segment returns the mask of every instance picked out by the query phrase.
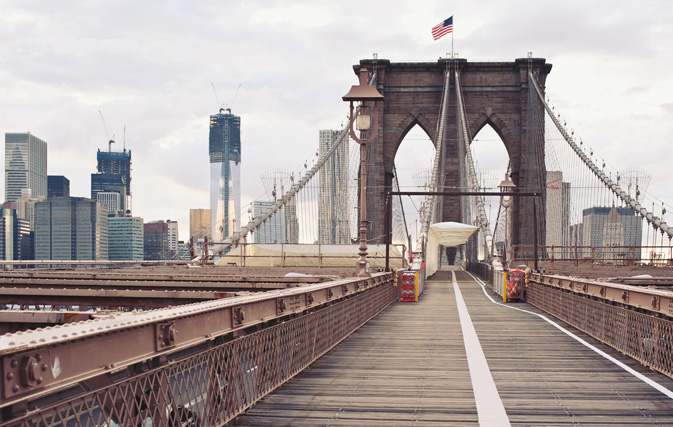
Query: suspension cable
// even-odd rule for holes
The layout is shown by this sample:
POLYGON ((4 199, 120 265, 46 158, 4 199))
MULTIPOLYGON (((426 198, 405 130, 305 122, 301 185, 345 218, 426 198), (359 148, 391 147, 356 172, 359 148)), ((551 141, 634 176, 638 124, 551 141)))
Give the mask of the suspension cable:
MULTIPOLYGON (((468 176, 471 181, 471 190, 476 192, 480 191, 480 187, 475 169, 470 147, 471 141, 471 137, 468 131, 465 115, 464 105, 462 95, 462 90, 460 84, 460 77, 457 67, 454 71, 455 73, 457 100, 457 106, 459 118, 459 123, 461 127, 463 137, 462 140, 465 150, 466 159, 465 159, 468 169, 468 176)), ((485 211, 484 202, 482 197, 476 196, 478 216, 480 226, 484 235, 485 253, 490 256, 493 240, 487 216, 485 211)))
POLYGON ((669 238, 673 237, 673 227, 668 226, 666 222, 655 216, 640 204, 637 199, 632 198, 605 174, 577 145, 572 135, 569 133, 552 112, 541 91, 536 79, 533 74, 529 69, 529 79, 532 83, 538 96, 548 114, 566 141, 592 173, 598 177, 606 187, 612 191, 620 200, 637 212, 640 216, 648 221, 654 228, 659 230, 663 233, 668 234, 669 238))

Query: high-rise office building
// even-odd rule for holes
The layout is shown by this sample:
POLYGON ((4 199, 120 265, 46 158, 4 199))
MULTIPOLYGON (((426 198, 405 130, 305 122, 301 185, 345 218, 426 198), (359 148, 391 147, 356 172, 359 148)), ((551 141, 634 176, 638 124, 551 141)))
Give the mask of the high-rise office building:
POLYGON ((210 164, 210 190, 212 238, 215 242, 220 242, 240 228, 240 176, 241 156, 240 117, 232 114, 230 109, 220 109, 219 113, 210 116, 209 150, 210 164))
POLYGON ((210 209, 190 209, 190 238, 192 238, 196 241, 210 235, 211 231, 211 221, 212 221, 210 209))
POLYGON ((23 189, 22 193, 20 198, 14 202, 14 204, 18 218, 28 221, 30 230, 34 232, 35 226, 35 204, 40 201, 42 201, 46 198, 43 195, 38 198, 32 198, 32 189, 23 189))
POLYGON ((144 260, 165 260, 169 259, 168 232, 168 224, 163 221, 152 221, 152 222, 144 224, 144 260))
POLYGON ((105 206, 91 199, 75 197, 52 197, 35 204, 36 215, 35 236, 35 258, 39 260, 108 260, 108 224, 107 211, 105 206))
MULTIPOLYGON (((276 222, 275 228, 282 226, 282 229, 276 234, 270 231, 272 227, 267 228, 264 232, 261 232, 259 238, 263 240, 254 240, 258 243, 298 243, 299 239, 299 232, 297 212, 296 199, 292 198, 283 205, 277 213, 273 215, 270 219, 276 222)), ((288 191, 294 183, 294 179, 293 175, 286 171, 281 169, 275 169, 265 172, 261 177, 267 198, 267 202, 254 202, 258 205, 253 206, 253 215, 256 217, 262 214, 272 206, 274 201, 282 198, 286 191, 288 191)))
POLYGON ((131 150, 126 151, 125 147, 122 152, 113 151, 109 150, 105 151, 98 150, 97 155, 97 171, 100 173, 105 173, 121 175, 123 176, 126 187, 126 194, 131 196, 131 150))
POLYGON ((119 193, 115 192, 100 192, 96 194, 96 201, 105 205, 107 209, 109 216, 113 216, 118 215, 123 212, 122 207, 122 203, 121 201, 122 197, 119 193))
MULTIPOLYGON (((350 238, 349 219, 350 215, 348 187, 349 183, 349 167, 348 144, 344 142, 336 150, 319 171, 319 196, 318 239, 319 243, 332 244, 350 244, 350 238)), ((336 130, 319 130, 319 155, 323 155, 337 142, 340 132, 336 130)))
POLYGON ((111 215, 124 216, 130 209, 131 183, 131 151, 125 149, 120 152, 110 150, 106 151, 97 150, 97 173, 91 175, 91 199, 98 200, 98 193, 117 193, 119 196, 119 206, 115 209, 107 204, 116 200, 106 195, 101 201, 107 205, 111 215))
MULTIPOLYGON (((285 243, 285 216, 280 212, 268 218, 258 229, 254 231, 253 238, 253 243, 285 243)), ((274 203, 274 201, 253 201, 253 214, 256 218, 267 211, 274 203)))
POLYGON ((174 259, 177 257, 178 249, 178 222, 176 221, 167 220, 168 234, 168 238, 169 256, 170 259, 174 259))
POLYGON ((33 259, 33 243, 28 221, 18 217, 16 210, 12 209, 0 209, 0 260, 29 260, 33 259))
POLYGON ((21 197, 21 189, 31 189, 33 197, 47 196, 47 143, 29 133, 5 133, 5 202, 13 202, 21 197))
POLYGON ((109 212, 109 214, 123 216, 127 209, 126 202, 127 198, 125 178, 122 174, 102 173, 91 174, 91 198, 105 204, 109 212), (117 197, 110 196, 115 193, 117 197), (103 195, 99 198, 99 194, 103 195))
POLYGON ((47 197, 70 197, 70 183, 69 179, 64 176, 48 175, 48 192, 47 197))
POLYGON ((108 252, 110 260, 119 260, 140 261, 144 260, 144 226, 143 219, 139 217, 125 217, 108 217, 108 252))
MULTIPOLYGON (((563 175, 561 171, 546 171, 546 198, 545 202, 546 222, 546 246, 570 246, 570 183, 563 181, 563 175)), ((561 250, 555 249, 554 256, 566 258, 569 253, 568 247, 561 250)))
MULTIPOLYGON (((582 225, 583 239, 583 246, 602 246, 619 247, 642 246, 642 219, 633 209, 624 207, 616 207, 594 207, 583 210, 583 221, 582 225)), ((636 250, 635 257, 640 260, 640 251, 636 250)), ((601 252, 597 256, 602 256, 601 252)))

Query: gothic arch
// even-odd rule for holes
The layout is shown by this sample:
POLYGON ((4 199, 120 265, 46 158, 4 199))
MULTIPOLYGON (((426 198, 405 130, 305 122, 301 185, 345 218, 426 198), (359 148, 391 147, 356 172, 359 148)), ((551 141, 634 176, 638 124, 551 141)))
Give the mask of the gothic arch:
POLYGON ((484 113, 477 116, 472 122, 469 129, 472 137, 478 134, 485 126, 489 125, 496 133, 500 138, 504 145, 511 160, 512 155, 515 150, 514 143, 509 138, 510 132, 508 124, 503 120, 497 114, 488 112, 490 114, 484 113))
MULTIPOLYGON (((377 89, 384 95, 383 111, 379 113, 378 138, 368 145, 367 210, 371 227, 368 233, 373 242, 382 243, 384 220, 385 193, 391 189, 395 155, 405 135, 418 123, 434 144, 446 74, 450 78, 449 106, 446 116, 445 138, 446 147, 442 161, 445 188, 460 188, 462 168, 460 159, 465 152, 458 142, 458 127, 455 94, 454 70, 459 71, 467 122, 474 134, 487 124, 492 126, 505 144, 512 166, 511 176, 520 191, 543 191, 544 179, 540 182, 521 179, 525 174, 544 177, 544 171, 537 171, 539 159, 529 159, 524 156, 527 144, 541 144, 535 152, 544 154, 544 141, 534 141, 526 132, 528 123, 528 70, 530 66, 543 88, 551 67, 543 58, 526 58, 508 62, 469 62, 464 59, 440 59, 436 62, 412 63, 392 63, 388 60, 375 59, 363 60, 353 68, 357 74, 362 66, 375 73, 377 89), (521 184, 528 181, 527 185, 541 188, 527 188, 521 184)), ((529 209, 523 209, 516 202, 513 208, 514 226, 513 244, 532 244, 532 215, 529 209)), ((442 220, 461 221, 461 202, 449 201, 442 204, 442 220)), ((543 120, 541 116, 531 120, 543 120)))

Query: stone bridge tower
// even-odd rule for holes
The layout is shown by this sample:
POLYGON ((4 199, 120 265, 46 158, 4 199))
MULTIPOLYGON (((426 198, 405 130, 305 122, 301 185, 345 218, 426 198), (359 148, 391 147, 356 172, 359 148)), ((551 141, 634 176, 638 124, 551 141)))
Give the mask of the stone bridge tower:
MULTIPOLYGON (((512 62, 469 62, 464 59, 440 59, 436 62, 408 63, 393 63, 388 60, 376 59, 361 60, 354 68, 356 75, 361 67, 377 71, 377 89, 384 95, 383 114, 379 113, 379 136, 368 148, 368 187, 367 212, 371 222, 368 237, 372 243, 383 243, 385 194, 391 187, 396 153, 404 137, 415 125, 419 125, 434 143, 436 137, 445 73, 450 73, 450 90, 445 132, 446 148, 442 166, 445 190, 459 190, 464 168, 461 161, 464 151, 459 145, 454 72, 456 67, 459 71, 469 133, 474 136, 486 125, 491 125, 503 141, 511 162, 511 177, 519 192, 545 192, 544 132, 527 132, 534 126, 543 127, 544 111, 539 108, 529 110, 529 86, 527 70, 530 65, 542 88, 552 67, 542 58, 529 59, 518 59, 512 62)), ((533 245, 532 198, 520 198, 513 206, 513 244, 533 245)), ((442 221, 461 221, 461 201, 457 198, 447 198, 440 203, 442 221)), ((540 199, 538 207, 539 242, 544 242, 544 201, 540 199)))

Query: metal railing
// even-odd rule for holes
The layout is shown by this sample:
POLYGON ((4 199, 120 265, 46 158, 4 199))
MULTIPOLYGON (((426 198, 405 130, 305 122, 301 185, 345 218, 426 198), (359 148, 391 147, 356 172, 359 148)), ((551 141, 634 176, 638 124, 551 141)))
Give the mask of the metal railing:
POLYGON ((526 293, 526 301, 590 335, 602 342, 662 373, 673 378, 673 293, 654 289, 644 289, 633 286, 534 274, 526 293))
POLYGON ((0 404, 0 425, 23 426, 155 425, 168 426, 208 426, 225 424, 258 400, 299 372, 393 302, 397 296, 392 273, 380 273, 368 278, 342 280, 249 296, 162 309, 141 313, 126 313, 89 321, 0 336, 0 354, 3 370, 2 400, 0 404))
MULTIPOLYGON (((580 263, 622 265, 646 265, 673 266, 673 247, 669 246, 538 246, 537 259, 542 262, 550 262, 553 266, 555 262, 572 262, 576 265, 580 263)), ((534 261, 535 249, 532 245, 514 245, 512 248, 513 262, 534 261)))

